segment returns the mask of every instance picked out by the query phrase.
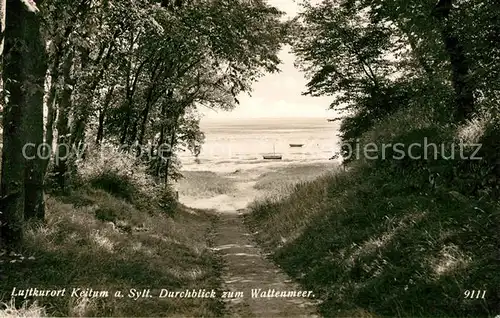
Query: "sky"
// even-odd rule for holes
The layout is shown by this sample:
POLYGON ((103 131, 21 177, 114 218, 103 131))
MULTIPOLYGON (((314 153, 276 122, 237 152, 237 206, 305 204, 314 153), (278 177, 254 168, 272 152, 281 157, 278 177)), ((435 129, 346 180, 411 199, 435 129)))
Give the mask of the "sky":
MULTIPOLYGON (((240 103, 233 111, 217 111, 206 109, 202 111, 206 120, 217 119, 234 119, 257 118, 270 117, 268 118, 289 117, 332 117, 332 111, 327 111, 328 107, 332 100, 332 97, 318 97, 302 96, 301 93, 306 90, 306 80, 303 73, 294 67, 295 56, 289 52, 289 48, 285 46, 279 54, 282 64, 279 66, 281 73, 267 74, 252 86, 251 98, 246 92, 238 96, 240 103)), ((268 3, 285 12, 289 16, 295 16, 299 10, 299 6, 296 0, 268 0, 268 3)))

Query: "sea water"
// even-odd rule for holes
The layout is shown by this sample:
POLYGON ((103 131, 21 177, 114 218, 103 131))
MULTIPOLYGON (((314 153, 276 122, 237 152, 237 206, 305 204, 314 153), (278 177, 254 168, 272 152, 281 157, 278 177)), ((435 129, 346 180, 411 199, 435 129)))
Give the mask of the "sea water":
POLYGON ((180 158, 183 165, 183 170, 224 172, 239 169, 250 169, 268 165, 283 165, 305 163, 305 164, 326 161, 339 149, 338 122, 329 122, 324 118, 262 118, 260 119, 236 119, 202 120, 200 125, 206 139, 197 161, 194 155, 188 152, 181 153, 180 158), (283 155, 281 161, 263 159, 263 155, 274 153, 283 155), (290 147, 289 144, 303 144, 303 147, 290 147))
POLYGON ((211 209, 233 213, 248 206, 251 202, 267 197, 285 193, 283 189, 287 189, 289 185, 297 182, 311 180, 336 169, 338 162, 329 159, 339 149, 338 124, 334 122, 329 122, 324 118, 295 118, 267 119, 211 120, 201 121, 201 128, 207 138, 198 159, 188 152, 179 154, 183 166, 181 170, 184 176, 176 186, 179 192, 180 202, 189 207, 211 209), (273 146, 277 155, 282 154, 282 160, 264 160, 263 155, 273 153, 273 146), (288 144, 303 144, 302 148, 292 148, 288 144))

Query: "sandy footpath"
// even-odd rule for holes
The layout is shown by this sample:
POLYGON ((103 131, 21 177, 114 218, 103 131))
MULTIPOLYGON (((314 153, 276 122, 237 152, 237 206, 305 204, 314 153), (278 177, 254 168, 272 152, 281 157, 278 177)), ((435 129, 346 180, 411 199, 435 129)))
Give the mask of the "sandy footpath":
POLYGON ((313 293, 305 290, 295 283, 278 267, 273 263, 266 259, 265 255, 259 248, 255 246, 250 233, 248 233, 241 216, 236 213, 220 213, 215 236, 213 250, 221 256, 223 264, 223 290, 233 292, 233 298, 224 300, 226 305, 227 316, 232 317, 318 317, 313 293), (258 295, 260 297, 252 297, 252 290, 258 295), (276 295, 292 297, 267 297, 276 295), (243 291, 243 297, 236 294, 243 291))
POLYGON ((313 293, 305 290, 295 283, 275 264, 266 258, 265 253, 257 246, 247 228, 244 224, 241 212, 245 211, 248 204, 254 201, 280 191, 279 187, 288 182, 295 182, 300 179, 309 180, 332 168, 331 164, 315 165, 290 166, 287 170, 282 170, 283 165, 279 166, 268 165, 251 169, 238 169, 233 172, 215 172, 192 174, 190 179, 185 180, 180 192, 180 201, 187 206, 198 209, 205 209, 218 215, 218 219, 214 227, 214 235, 211 240, 212 248, 219 256, 223 265, 222 278, 224 291, 233 292, 230 299, 224 299, 227 317, 318 317, 313 293), (210 185, 216 186, 222 180, 232 183, 231 191, 206 196, 207 187, 210 191, 210 185), (260 181, 261 187, 257 187, 260 181))

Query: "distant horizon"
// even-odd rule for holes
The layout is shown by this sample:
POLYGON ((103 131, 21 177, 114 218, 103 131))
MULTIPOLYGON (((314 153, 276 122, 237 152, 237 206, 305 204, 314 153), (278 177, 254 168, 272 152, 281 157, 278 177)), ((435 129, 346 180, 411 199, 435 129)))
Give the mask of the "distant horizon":
MULTIPOLYGON (((280 51, 278 56, 282 62, 279 66, 280 72, 265 75, 252 85, 251 97, 246 93, 242 93, 237 96, 240 103, 233 111, 216 111, 208 109, 201 109, 201 112, 204 116, 203 121, 212 121, 213 118, 224 120, 270 118, 292 117, 293 118, 330 118, 336 115, 329 107, 335 98, 331 96, 314 97, 301 95, 307 88, 307 80, 303 72, 294 67, 295 57, 289 45, 284 45, 280 51)), ((296 1, 286 0, 268 0, 269 4, 274 6, 286 13, 286 17, 290 18, 297 15, 300 10, 300 6, 296 1)), ((310 0, 314 3, 319 3, 319 0, 310 0)))
POLYGON ((324 119, 324 120, 332 118, 334 114, 330 116, 273 116, 251 117, 206 117, 204 116, 200 119, 203 121, 227 121, 254 120, 289 120, 312 119, 324 119))

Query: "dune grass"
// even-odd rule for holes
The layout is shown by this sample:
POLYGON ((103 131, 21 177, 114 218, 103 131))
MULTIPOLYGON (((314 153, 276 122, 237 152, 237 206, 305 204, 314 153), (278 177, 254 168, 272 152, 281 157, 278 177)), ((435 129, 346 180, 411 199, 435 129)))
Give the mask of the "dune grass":
POLYGON ((220 316, 223 305, 216 299, 188 298, 158 298, 159 290, 163 288, 170 290, 203 289, 219 289, 219 263, 207 247, 213 221, 212 216, 177 206, 174 214, 169 216, 157 202, 150 202, 146 208, 144 200, 139 205, 94 186, 77 189, 68 196, 48 196, 46 201, 47 209, 46 225, 28 225, 23 249, 17 254, 3 256, 0 271, 0 302, 5 304, 0 310, 0 316, 138 316, 220 316), (18 289, 33 288, 43 289, 80 288, 109 291, 110 298, 82 298, 70 297, 70 291, 63 297, 29 297, 26 303, 21 296, 12 303, 11 293, 14 286, 18 289), (138 290, 151 289, 152 298, 140 298, 136 300, 127 297, 131 288, 138 290), (123 291, 124 298, 113 298, 115 291, 123 291))
POLYGON ((231 193, 234 189, 234 181, 223 177, 214 172, 208 171, 187 171, 183 173, 183 178, 177 182, 176 187, 180 194, 181 195, 199 197, 209 197, 217 195, 226 194, 231 193))
POLYGON ((335 172, 339 168, 332 164, 326 164, 309 164, 291 165, 274 170, 260 175, 258 180, 254 186, 255 189, 265 191, 266 195, 266 201, 284 198, 291 194, 300 185, 316 179, 321 176, 335 172))
POLYGON ((298 187, 295 193, 288 199, 276 202, 271 201, 255 204, 246 222, 258 232, 257 240, 273 253, 273 259, 290 274, 325 300, 320 308, 325 316, 358 316, 359 312, 370 313, 376 316, 461 316, 491 316, 498 314, 500 275, 498 256, 498 242, 499 206, 492 203, 457 199, 452 191, 444 188, 432 195, 426 192, 416 193, 403 180, 390 182, 382 172, 366 170, 352 173, 326 177, 298 187), (486 290, 486 299, 464 299, 465 290, 486 290))
MULTIPOLYGON (((322 301, 320 312, 327 317, 494 317, 500 313, 500 207, 494 183, 488 183, 490 179, 473 170, 473 165, 465 162, 438 160, 431 162, 401 162, 383 161, 371 162, 359 160, 353 162, 349 171, 321 177, 313 181, 297 185, 291 195, 284 198, 255 202, 245 220, 260 244, 271 253, 273 260, 306 288, 313 290, 322 301), (466 291, 485 292, 485 299, 466 299, 466 291), (438 182, 430 184, 429 173, 434 173, 438 182)), ((398 136, 398 130, 385 130, 377 126, 365 139, 374 138, 405 141, 415 139, 411 133, 398 136)), ((413 130, 419 139, 423 133, 435 138, 446 138, 447 130, 442 137, 423 124, 413 130)), ((405 129, 399 128, 401 133, 409 129, 408 124, 405 129)), ((484 146, 486 152, 493 148, 484 146)))

